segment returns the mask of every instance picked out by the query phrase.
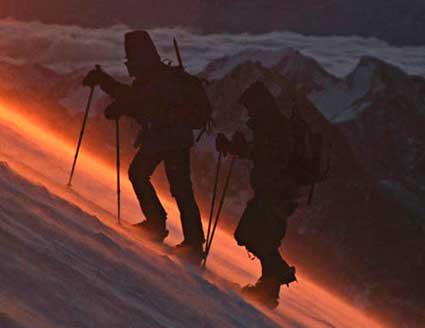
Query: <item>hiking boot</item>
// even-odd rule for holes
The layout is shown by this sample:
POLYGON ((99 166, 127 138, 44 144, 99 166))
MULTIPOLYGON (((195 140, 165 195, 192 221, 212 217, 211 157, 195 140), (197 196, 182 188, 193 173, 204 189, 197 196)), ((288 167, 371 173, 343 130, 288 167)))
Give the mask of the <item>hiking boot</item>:
POLYGON ((292 267, 286 268, 281 272, 280 271, 278 281, 282 284, 288 285, 286 286, 289 287, 289 284, 297 280, 295 275, 296 271, 295 267, 291 266, 292 267))
POLYGON ((255 285, 248 285, 242 288, 242 294, 246 297, 261 304, 270 309, 274 309, 278 306, 279 302, 280 282, 275 279, 262 279, 261 277, 255 285))
POLYGON ((134 226, 139 229, 139 230, 142 234, 145 237, 154 242, 161 243, 162 243, 164 239, 168 236, 169 232, 165 227, 165 222, 157 223, 151 223, 151 221, 146 220, 134 226))
POLYGON ((204 253, 203 248, 201 243, 189 242, 183 241, 183 242, 175 246, 173 250, 172 249, 172 254, 173 254, 182 258, 188 261, 192 264, 198 266, 200 265, 204 257, 204 253))

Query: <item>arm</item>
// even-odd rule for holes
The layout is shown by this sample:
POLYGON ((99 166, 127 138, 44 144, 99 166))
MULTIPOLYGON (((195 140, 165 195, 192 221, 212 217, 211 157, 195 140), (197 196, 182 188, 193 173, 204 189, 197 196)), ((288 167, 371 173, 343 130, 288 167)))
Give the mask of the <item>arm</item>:
POLYGON ((240 158, 247 159, 251 159, 252 148, 250 144, 246 140, 242 133, 236 132, 230 142, 225 135, 221 133, 218 134, 216 140, 216 147, 217 151, 222 152, 225 156, 228 154, 239 156, 240 158))
POLYGON ((106 73, 104 73, 104 75, 101 80, 99 84, 101 89, 111 97, 115 99, 123 99, 127 98, 131 96, 131 86, 128 85, 117 81, 113 77, 106 73))
POLYGON ((115 119, 123 115, 129 116, 139 121, 156 120, 160 120, 164 118, 166 114, 167 102, 167 95, 163 93, 161 89, 154 85, 140 87, 142 86, 132 85, 131 87, 112 80, 105 80, 101 86, 116 96, 113 102, 105 111, 106 118, 111 119, 115 119))
POLYGON ((244 136, 241 132, 237 132, 233 135, 230 148, 230 153, 239 156, 240 158, 247 159, 251 159, 252 151, 252 147, 246 140, 244 136))
POLYGON ((111 76, 102 70, 100 66, 97 65, 95 69, 91 70, 86 76, 83 81, 83 85, 93 87, 99 85, 103 91, 113 98, 115 99, 122 98, 127 98, 131 90, 131 86, 121 83, 117 81, 111 76))

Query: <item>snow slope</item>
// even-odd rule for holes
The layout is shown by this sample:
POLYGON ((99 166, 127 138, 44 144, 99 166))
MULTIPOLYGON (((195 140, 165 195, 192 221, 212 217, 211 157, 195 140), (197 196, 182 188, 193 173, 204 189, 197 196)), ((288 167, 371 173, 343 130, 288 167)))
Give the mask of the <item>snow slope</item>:
MULTIPOLYGON (((272 313, 255 305, 249 305, 234 292, 232 281, 242 284, 253 283, 258 276, 259 264, 248 260, 243 249, 238 248, 230 235, 220 230, 213 246, 208 273, 202 274, 193 268, 187 268, 174 259, 168 258, 162 250, 138 238, 115 224, 113 214, 115 210, 115 170, 99 162, 93 154, 82 153, 72 191, 64 187, 73 153, 73 145, 67 145, 39 126, 0 104, 0 161, 0 254, 2 258, 0 269, 0 327, 232 327, 380 327, 360 312, 317 286, 300 273, 298 283, 281 293, 282 302, 278 309, 272 313)), ((140 214, 129 184, 123 174, 123 217, 130 221, 138 220, 140 214)), ((169 224, 171 231, 170 244, 179 240, 176 210, 167 193, 163 192, 162 197, 170 214, 169 224)))
POLYGON ((219 290, 204 280, 196 270, 189 270, 142 244, 131 242, 77 207, 49 193, 45 188, 33 184, 19 176, 2 163, 0 167, 0 185, 1 249, 2 265, 0 277, 2 288, 2 314, 18 325, 29 327, 185 327, 193 326, 202 327, 247 327, 251 325, 269 327, 276 327, 274 323, 262 315, 251 306, 241 301, 235 293, 219 290))

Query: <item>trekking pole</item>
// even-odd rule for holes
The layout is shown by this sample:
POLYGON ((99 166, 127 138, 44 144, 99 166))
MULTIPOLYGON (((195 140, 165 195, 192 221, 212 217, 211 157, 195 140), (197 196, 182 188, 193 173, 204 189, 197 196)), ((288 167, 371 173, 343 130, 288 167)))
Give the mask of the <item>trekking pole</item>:
POLYGON ((79 153, 87 121, 90 108, 95 88, 95 86, 91 86, 88 101, 86 107, 82 125, 75 155, 68 183, 68 187, 72 187, 72 180, 74 173, 79 153))
POLYGON ((120 193, 121 195, 120 181, 120 136, 119 119, 115 119, 116 127, 116 155, 117 175, 117 216, 118 224, 121 224, 121 200, 120 193))
POLYGON ((207 244, 208 246, 208 241, 209 241, 212 224, 212 220, 214 212, 215 205, 217 192, 218 182, 222 159, 222 152, 219 152, 218 160, 217 161, 215 177, 213 190, 209 218, 208 224, 207 239, 206 237, 207 244))
POLYGON ((223 207, 226 194, 228 190, 229 185, 231 176, 233 169, 236 157, 234 156, 233 155, 230 166, 223 191, 220 201, 214 224, 209 240, 207 240, 206 250, 205 253, 205 257, 202 265, 205 270, 207 260, 210 250, 215 233, 218 223, 221 212, 223 207))

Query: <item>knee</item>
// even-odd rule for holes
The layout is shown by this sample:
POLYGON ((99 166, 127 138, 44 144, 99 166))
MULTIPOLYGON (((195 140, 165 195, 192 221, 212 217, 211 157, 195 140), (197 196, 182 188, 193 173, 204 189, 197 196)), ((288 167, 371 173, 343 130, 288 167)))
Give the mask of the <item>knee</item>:
POLYGON ((135 164, 131 164, 129 168, 128 173, 129 180, 133 183, 134 183, 137 177, 137 171, 134 165, 135 164))
POLYGON ((150 175, 141 168, 137 167, 136 165, 132 163, 129 168, 128 173, 129 180, 134 184, 135 183, 145 183, 149 182, 150 178, 150 175))
POLYGON ((192 199, 193 197, 193 190, 191 185, 176 183, 178 184, 174 184, 170 185, 170 190, 171 194, 175 199, 180 200, 185 200, 192 199))
POLYGON ((182 176, 179 177, 170 179, 169 180, 170 186, 170 190, 171 194, 174 198, 178 200, 189 199, 193 198, 193 189, 190 177, 182 176))

